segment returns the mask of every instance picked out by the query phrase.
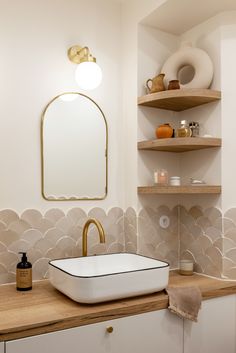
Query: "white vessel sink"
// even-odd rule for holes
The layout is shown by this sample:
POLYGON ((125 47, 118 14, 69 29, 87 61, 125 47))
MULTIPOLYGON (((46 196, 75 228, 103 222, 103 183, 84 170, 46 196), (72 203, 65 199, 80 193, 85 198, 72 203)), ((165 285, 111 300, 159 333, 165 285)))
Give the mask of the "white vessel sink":
POLYGON ((53 286, 66 295, 77 302, 86 303, 94 303, 151 293, 163 290, 167 286, 169 277, 169 264, 165 262, 139 255, 127 253, 120 253, 116 254, 110 254, 84 257, 53 260, 49 262, 49 270, 50 280, 53 286))

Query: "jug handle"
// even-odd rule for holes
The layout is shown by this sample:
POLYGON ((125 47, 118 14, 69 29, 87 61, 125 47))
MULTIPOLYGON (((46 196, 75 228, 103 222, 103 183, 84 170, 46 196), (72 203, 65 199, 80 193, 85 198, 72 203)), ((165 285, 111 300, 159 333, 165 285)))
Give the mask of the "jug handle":
POLYGON ((151 91, 151 87, 149 87, 149 82, 152 82, 152 79, 148 79, 146 82, 146 86, 149 92, 151 91))

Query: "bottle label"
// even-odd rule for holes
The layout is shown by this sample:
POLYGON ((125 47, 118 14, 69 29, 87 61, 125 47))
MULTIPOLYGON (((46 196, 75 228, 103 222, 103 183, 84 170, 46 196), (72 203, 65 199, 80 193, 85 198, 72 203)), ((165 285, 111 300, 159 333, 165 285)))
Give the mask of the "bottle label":
POLYGON ((32 268, 28 268, 30 269, 17 269, 17 277, 16 275, 17 287, 20 288, 28 288, 32 286, 32 268))

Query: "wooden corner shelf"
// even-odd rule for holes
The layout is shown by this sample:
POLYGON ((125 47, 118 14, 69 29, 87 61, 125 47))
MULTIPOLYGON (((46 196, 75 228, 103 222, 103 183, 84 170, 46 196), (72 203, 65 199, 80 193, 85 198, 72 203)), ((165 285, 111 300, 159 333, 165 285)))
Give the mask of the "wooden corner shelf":
POLYGON ((145 95, 138 98, 138 105, 143 106, 153 107, 163 109, 175 111, 182 111, 188 109, 208 103, 216 101, 221 99, 221 92, 216 90, 206 89, 197 89, 186 89, 168 90, 160 92, 145 95))
POLYGON ((138 187, 138 194, 220 194, 221 192, 221 186, 219 185, 197 185, 191 186, 193 185, 177 186, 160 186, 156 185, 154 186, 142 186, 138 187))
POLYGON ((170 138, 151 140, 142 141, 138 142, 138 150, 151 150, 169 152, 184 152, 203 149, 217 147, 221 147, 221 138, 215 138, 193 137, 186 137, 184 138, 170 138))

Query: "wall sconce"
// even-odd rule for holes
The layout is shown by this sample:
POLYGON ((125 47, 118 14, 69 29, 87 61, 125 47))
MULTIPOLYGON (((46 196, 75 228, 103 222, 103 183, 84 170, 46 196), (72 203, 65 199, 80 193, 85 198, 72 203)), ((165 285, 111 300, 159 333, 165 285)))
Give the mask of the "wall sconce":
POLYGON ((70 60, 74 63, 78 64, 75 74, 75 78, 77 83, 80 88, 87 90, 91 90, 99 86, 101 82, 102 78, 102 72, 100 67, 96 63, 96 58, 92 56, 88 47, 72 46, 68 51, 68 56, 70 60))

